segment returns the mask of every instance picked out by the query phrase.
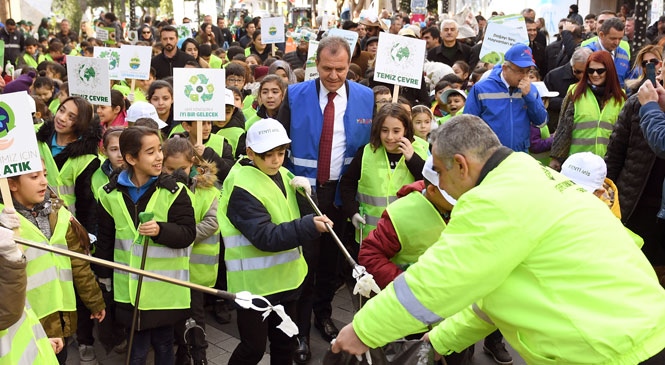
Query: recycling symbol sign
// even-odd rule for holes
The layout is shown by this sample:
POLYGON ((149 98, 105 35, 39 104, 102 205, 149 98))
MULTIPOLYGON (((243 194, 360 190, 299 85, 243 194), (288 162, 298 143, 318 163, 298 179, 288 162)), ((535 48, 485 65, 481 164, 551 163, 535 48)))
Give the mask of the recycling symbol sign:
POLYGON ((196 74, 198 75, 193 75, 189 78, 184 90, 185 95, 193 102, 206 102, 212 100, 215 90, 214 86, 206 75, 202 74, 196 74))

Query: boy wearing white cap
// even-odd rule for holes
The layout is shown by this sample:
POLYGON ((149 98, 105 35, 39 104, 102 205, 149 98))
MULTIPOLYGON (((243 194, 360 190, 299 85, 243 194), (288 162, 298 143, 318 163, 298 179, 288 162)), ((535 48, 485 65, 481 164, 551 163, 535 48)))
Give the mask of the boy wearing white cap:
MULTIPOLYGON (((221 211, 220 226, 225 246, 225 261, 227 269, 228 290, 232 292, 248 291, 265 297, 274 305, 283 304, 286 313, 292 317, 296 315, 296 302, 300 294, 300 289, 307 272, 307 265, 303 257, 301 245, 318 238, 321 232, 326 232, 326 223, 332 225, 332 221, 325 216, 308 215, 301 218, 296 198, 296 188, 302 187, 309 193, 311 188, 308 181, 302 177, 289 178, 287 170, 282 167, 287 148, 291 141, 281 123, 273 119, 262 119, 254 124, 247 133, 246 150, 248 158, 235 165, 225 181, 220 206, 221 211)), ((257 364, 263 357, 266 339, 270 339, 270 352, 273 363, 287 364, 292 363, 296 342, 276 327, 282 322, 277 314, 271 313, 265 322, 259 311, 239 309, 237 313, 237 322, 241 341, 232 354, 228 364, 257 364)))
MULTIPOLYGON (((615 216, 619 219, 621 218, 618 189, 612 180, 606 177, 607 173, 607 169, 604 159, 591 152, 580 152, 569 156, 561 167, 561 173, 583 189, 596 195, 599 199, 605 203, 615 216)), ((626 228, 638 247, 642 247, 644 243, 643 239, 639 236, 626 228)))
MULTIPOLYGON (((397 193, 398 199, 387 207, 378 222, 376 229, 372 230, 362 243, 358 256, 359 264, 364 266, 368 273, 372 274, 380 288, 384 288, 419 258, 432 244, 436 242, 445 228, 456 200, 443 190, 438 187, 439 175, 433 169, 433 163, 432 156, 428 156, 422 171, 424 179, 404 186, 397 193)), ((446 364, 453 365, 466 363, 467 351, 446 356, 446 364)))

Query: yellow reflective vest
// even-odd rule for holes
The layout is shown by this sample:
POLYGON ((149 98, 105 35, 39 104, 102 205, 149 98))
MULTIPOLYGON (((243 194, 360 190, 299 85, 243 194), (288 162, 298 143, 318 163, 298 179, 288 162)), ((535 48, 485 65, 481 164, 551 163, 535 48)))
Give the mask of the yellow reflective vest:
POLYGON ((57 365, 58 362, 52 347, 44 330, 37 317, 30 307, 27 301, 24 310, 19 320, 7 329, 0 331, 0 365, 31 365, 36 364, 43 365, 57 365))
MULTIPOLYGON (((585 93, 574 103, 574 124, 572 132, 572 137, 569 155, 580 152, 591 152, 601 157, 605 156, 610 137, 619 114, 624 104, 623 100, 610 99, 601 110, 595 97, 590 89, 587 89, 585 93)), ((575 87, 572 86, 569 93, 574 93, 575 87)))

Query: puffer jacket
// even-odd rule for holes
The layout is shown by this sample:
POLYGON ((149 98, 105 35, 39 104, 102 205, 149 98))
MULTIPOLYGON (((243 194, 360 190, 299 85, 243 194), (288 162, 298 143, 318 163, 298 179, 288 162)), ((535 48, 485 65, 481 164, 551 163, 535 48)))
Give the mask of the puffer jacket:
MULTIPOLYGON (((76 212, 76 216, 86 230, 90 232, 96 232, 96 211, 97 203, 92 191, 91 180, 92 176, 100 165, 100 160, 97 157, 90 162, 86 168, 75 180, 75 192, 76 200, 75 204, 76 212)), ((68 144, 63 151, 53 158, 60 170, 68 159, 90 154, 98 156, 98 144, 102 136, 101 127, 98 121, 92 120, 90 124, 89 128, 82 133, 81 138, 68 144)), ((37 132, 37 141, 51 146, 52 139, 55 132, 54 121, 48 121, 43 124, 37 132)))
POLYGON ((639 113, 641 106, 636 95, 632 95, 626 102, 620 113, 609 141, 605 158, 607 169, 607 177, 616 183, 621 201, 621 218, 624 223, 630 219, 647 183, 647 179, 656 161, 656 155, 649 146, 640 127, 640 118, 639 113))
POLYGON ((26 294, 27 278, 25 269, 27 264, 25 258, 17 262, 9 260, 0 255, 0 265, 3 269, 0 275, 0 297, 2 301, 0 305, 0 331, 9 328, 20 319, 24 311, 26 294))

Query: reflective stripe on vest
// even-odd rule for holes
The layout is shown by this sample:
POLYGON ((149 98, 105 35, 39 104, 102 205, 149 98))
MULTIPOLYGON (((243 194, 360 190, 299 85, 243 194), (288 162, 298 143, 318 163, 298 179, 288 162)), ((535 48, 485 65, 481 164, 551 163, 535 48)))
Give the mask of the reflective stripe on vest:
MULTIPOLYGON (((104 208, 114 219, 116 233, 114 253, 114 261, 135 268, 140 268, 141 259, 143 254, 143 244, 147 242, 148 246, 148 253, 145 262, 145 270, 186 281, 189 281, 189 248, 173 249, 156 243, 149 238, 139 237, 133 220, 126 206, 122 193, 116 189, 107 194, 100 194, 100 202, 104 208)), ((144 277, 139 306, 139 310, 161 310, 190 308, 190 290, 179 286, 159 281, 151 280, 144 277)), ((147 204, 146 211, 154 212, 154 220, 158 222, 168 222, 168 214, 174 201, 185 188, 182 184, 178 184, 178 190, 174 193, 159 187, 154 191, 147 204)), ((138 276, 116 269, 113 278, 114 300, 118 302, 135 304, 138 276)))
MULTIPOLYGON (((194 283, 205 286, 212 287, 216 283, 219 266, 220 240, 221 239, 219 227, 212 235, 200 241, 193 244, 190 256, 190 280, 194 283)), ((189 194, 193 199, 193 203, 196 222, 198 225, 204 219, 213 206, 216 210, 217 214, 216 219, 218 223, 220 211, 218 207, 219 203, 220 190, 213 186, 205 188, 197 187, 193 194, 189 194)), ((213 135, 223 142, 224 137, 213 135)), ((213 134, 209 139, 212 140, 213 134)))
POLYGON ((58 363, 46 334, 42 326, 34 313, 27 304, 19 320, 7 329, 0 331, 0 364, 24 365, 43 364, 49 365, 58 363))
MULTIPOLYGON (((414 178, 406 165, 404 157, 402 156, 394 169, 391 169, 386 150, 382 145, 374 151, 372 144, 367 144, 364 148, 362 157, 360 178, 358 182, 357 195, 361 210, 365 216, 367 224, 363 225, 362 239, 366 238, 370 231, 375 228, 382 213, 389 204, 397 199, 396 195, 398 190, 405 185, 414 182, 414 178)), ((427 149, 421 144, 413 144, 414 150, 422 159, 427 159, 427 149)))
POLYGON ((439 322, 444 319, 424 306, 415 296, 406 282, 404 275, 406 273, 401 273, 394 281, 394 289, 398 300, 403 307, 416 319, 426 324, 431 324, 439 322))
POLYGON ((295 190, 289 185, 288 172, 285 168, 279 168, 286 192, 286 196, 272 179, 253 166, 243 166, 236 164, 225 181, 219 206, 220 212, 220 226, 224 240, 227 271, 228 290, 232 292, 249 291, 258 295, 267 295, 298 288, 302 283, 307 272, 307 267, 299 247, 279 252, 268 252, 259 250, 231 224, 226 215, 229 197, 235 186, 242 188, 256 198, 266 209, 270 215, 272 223, 279 224, 292 221, 300 218, 295 190))
POLYGON ((440 213, 428 199, 424 196, 422 192, 415 191, 401 198, 386 208, 398 238, 401 245, 400 249, 395 256, 390 260, 404 269, 408 266, 415 263, 422 254, 433 244, 438 240, 446 225, 440 213), (418 217, 417 221, 414 221, 413 217, 418 217))
MULTIPOLYGON (((580 152, 591 152, 601 157, 605 156, 610 137, 619 114, 624 104, 623 100, 617 102, 613 99, 609 100, 601 110, 596 99, 591 90, 587 89, 583 95, 574 103, 574 123, 572 133, 572 137, 569 155, 580 152)), ((570 87, 570 94, 574 93, 576 87, 570 87)))
MULTIPOLYGON (((33 310, 38 318, 43 318, 50 314, 60 311, 75 311, 76 305, 72 273, 71 262, 68 257, 55 254, 35 248, 23 246, 27 262, 26 270, 27 278, 26 297, 33 305, 33 310)), ((66 235, 70 225, 71 213, 65 209, 59 209, 57 213, 57 221, 49 240, 36 226, 19 214, 20 226, 20 237, 27 240, 68 250, 66 235)), ((0 210, 4 209, 4 205, 0 204, 0 210)))

